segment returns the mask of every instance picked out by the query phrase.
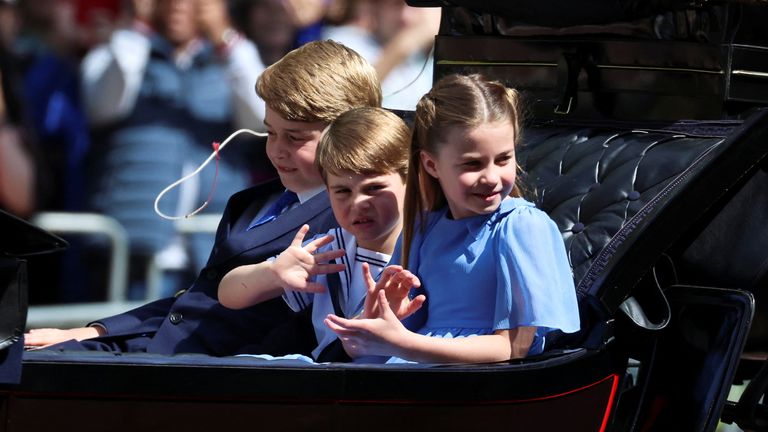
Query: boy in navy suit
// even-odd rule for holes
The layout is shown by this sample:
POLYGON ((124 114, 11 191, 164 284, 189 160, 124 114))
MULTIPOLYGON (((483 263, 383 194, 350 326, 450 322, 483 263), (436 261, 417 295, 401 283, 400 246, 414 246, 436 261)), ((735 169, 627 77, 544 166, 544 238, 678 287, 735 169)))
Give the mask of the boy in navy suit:
POLYGON ((372 66, 352 50, 332 41, 319 41, 307 44, 293 51, 264 71, 257 81, 256 91, 266 104, 265 124, 268 130, 267 155, 279 174, 279 179, 238 192, 230 198, 217 231, 215 244, 206 265, 190 288, 172 298, 161 299, 125 313, 93 322, 86 327, 65 330, 53 329, 33 330, 24 336, 26 346, 48 346, 55 343, 55 349, 79 349, 168 354, 195 353, 223 356, 245 351, 279 355, 292 352, 304 352, 313 342, 311 325, 307 320, 305 331, 311 335, 303 344, 298 340, 284 346, 284 334, 295 335, 295 315, 279 297, 241 310, 230 310, 219 304, 217 297, 218 283, 224 275, 237 266, 259 262, 278 254, 288 247, 302 225, 307 224, 313 229, 311 235, 326 232, 336 226, 322 178, 314 164, 316 146, 325 127, 341 114, 353 108, 367 106, 381 106, 380 84, 372 66))

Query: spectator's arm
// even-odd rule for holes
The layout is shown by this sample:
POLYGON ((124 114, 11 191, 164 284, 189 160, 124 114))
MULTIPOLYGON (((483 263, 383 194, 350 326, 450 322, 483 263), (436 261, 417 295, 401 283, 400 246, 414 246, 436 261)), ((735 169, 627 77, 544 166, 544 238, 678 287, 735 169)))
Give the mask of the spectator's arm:
POLYGON ((259 130, 264 130, 263 123, 265 112, 264 102, 255 94, 255 81, 265 68, 255 45, 249 40, 244 37, 232 27, 226 4, 223 0, 202 0, 199 4, 199 20, 203 32, 216 47, 226 65, 228 77, 230 81, 233 95, 234 120, 236 128, 247 128, 259 130))
POLYGON ((102 126, 123 118, 131 112, 135 105, 141 84, 142 78, 149 58, 150 44, 146 36, 136 31, 130 30, 117 30, 107 44, 100 46, 89 52, 83 60, 81 67, 83 98, 87 116, 93 126, 102 126))
POLYGON ((258 77, 265 69, 255 45, 249 40, 238 36, 226 55, 228 77, 232 86, 236 128, 248 128, 260 131, 264 131, 263 121, 265 114, 265 105, 262 99, 255 93, 255 84, 258 77))

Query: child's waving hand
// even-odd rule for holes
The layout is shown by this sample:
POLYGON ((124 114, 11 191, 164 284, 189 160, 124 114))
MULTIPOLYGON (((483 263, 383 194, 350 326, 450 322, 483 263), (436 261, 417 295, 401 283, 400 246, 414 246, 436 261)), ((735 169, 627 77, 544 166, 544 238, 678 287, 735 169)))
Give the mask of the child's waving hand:
POLYGON ((319 274, 337 273, 345 269, 344 264, 327 264, 328 262, 344 255, 345 251, 341 249, 319 253, 315 251, 335 240, 332 235, 327 235, 303 245, 304 238, 309 229, 309 225, 304 225, 296 234, 290 246, 273 261, 271 270, 279 285, 285 289, 318 293, 325 292, 325 285, 311 281, 312 277, 319 274))
POLYGON ((344 271, 344 264, 327 264, 327 262, 344 255, 344 250, 338 250, 316 253, 318 249, 334 240, 333 236, 328 235, 302 245, 304 238, 309 230, 309 226, 305 224, 297 232, 290 246, 273 260, 237 267, 225 275, 219 285, 218 295, 220 303, 226 307, 234 309, 241 309, 281 295, 284 290, 291 290, 318 293, 325 292, 325 287, 311 280, 316 275, 344 271))
POLYGON ((384 291, 389 305, 396 317, 401 320, 409 316, 420 309, 426 299, 425 295, 419 295, 413 299, 409 298, 410 289, 421 285, 420 280, 409 271, 398 265, 392 265, 385 268, 382 272, 378 282, 374 281, 368 265, 363 264, 363 273, 367 286, 367 294, 363 312, 360 318, 371 318, 378 315, 379 299, 378 292, 384 291))

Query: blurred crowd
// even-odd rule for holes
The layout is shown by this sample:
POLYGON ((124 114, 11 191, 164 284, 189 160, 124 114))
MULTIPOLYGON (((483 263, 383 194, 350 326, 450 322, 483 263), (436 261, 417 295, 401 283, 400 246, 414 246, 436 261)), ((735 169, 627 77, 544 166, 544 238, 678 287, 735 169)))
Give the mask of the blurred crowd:
MULTIPOLYGON (((382 80, 385 108, 413 110, 419 97, 432 86, 431 48, 440 23, 438 10, 408 7, 403 0, 0 0, 0 209, 26 219, 44 211, 95 212, 115 218, 127 231, 130 242, 130 295, 137 299, 144 296, 147 268, 154 260, 177 275, 164 281, 166 294, 182 287, 205 262, 214 234, 181 235, 172 223, 154 214, 153 200, 164 187, 193 170, 212 152, 212 142, 221 141, 238 128, 263 130, 264 107, 252 88, 259 73, 290 50, 314 39, 334 39, 354 49, 374 65, 382 80)), ((250 137, 235 139, 221 155, 217 168, 211 166, 164 197, 160 207, 165 214, 184 215, 206 202, 205 213, 220 214, 230 194, 274 175, 260 140, 250 137)), ((36 284, 31 280, 31 302, 49 303, 102 300, 104 293, 105 246, 98 238, 74 239, 67 254, 43 265, 55 266, 36 284)))

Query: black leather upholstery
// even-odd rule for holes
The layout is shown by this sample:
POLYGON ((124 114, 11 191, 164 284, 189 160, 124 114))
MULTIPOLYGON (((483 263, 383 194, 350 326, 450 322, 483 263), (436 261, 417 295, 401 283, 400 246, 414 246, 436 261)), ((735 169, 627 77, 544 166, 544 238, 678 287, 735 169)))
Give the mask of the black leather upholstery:
POLYGON ((535 186, 535 199, 540 208, 544 210, 556 221, 562 232, 580 296, 587 295, 596 275, 587 273, 594 266, 600 265, 596 260, 611 240, 642 208, 648 204, 698 157, 711 147, 723 141, 718 137, 693 137, 673 132, 570 127, 560 128, 543 127, 526 130, 526 147, 520 152, 519 161, 528 174, 528 181, 535 186))
POLYGON ((626 125, 532 125, 525 130, 522 145, 518 152, 518 162, 526 173, 526 182, 532 189, 534 201, 555 220, 563 234, 580 301, 591 298, 597 300, 606 316, 612 316, 619 304, 629 296, 634 285, 660 255, 707 209, 716 204, 720 197, 759 162, 768 151, 762 144, 768 135, 768 117, 764 111, 756 114, 743 124, 732 122, 687 122, 670 125, 664 128, 633 128, 626 125))

